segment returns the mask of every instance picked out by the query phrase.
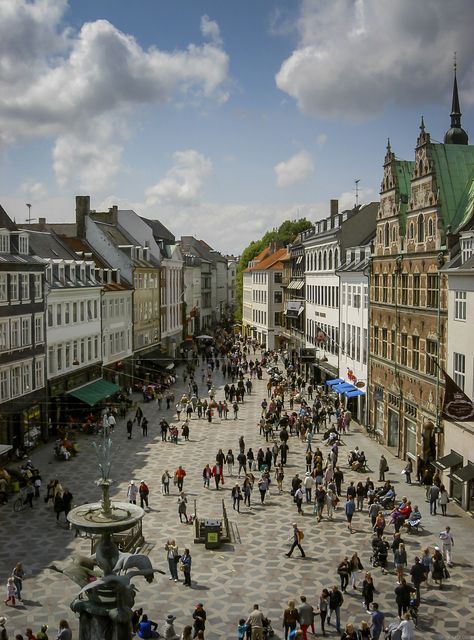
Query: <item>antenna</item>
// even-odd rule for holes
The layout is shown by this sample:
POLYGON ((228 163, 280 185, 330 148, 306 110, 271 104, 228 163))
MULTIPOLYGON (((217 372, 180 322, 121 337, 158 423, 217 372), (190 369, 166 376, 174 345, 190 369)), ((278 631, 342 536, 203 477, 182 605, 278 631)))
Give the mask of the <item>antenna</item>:
POLYGON ((26 220, 27 223, 30 224, 36 219, 32 218, 31 217, 31 210, 32 204, 30 203, 26 203, 26 205, 28 209, 28 217, 26 220))
POLYGON ((355 194, 355 206, 357 207, 359 203, 359 185, 360 179, 355 179, 355 190, 354 188, 355 194))

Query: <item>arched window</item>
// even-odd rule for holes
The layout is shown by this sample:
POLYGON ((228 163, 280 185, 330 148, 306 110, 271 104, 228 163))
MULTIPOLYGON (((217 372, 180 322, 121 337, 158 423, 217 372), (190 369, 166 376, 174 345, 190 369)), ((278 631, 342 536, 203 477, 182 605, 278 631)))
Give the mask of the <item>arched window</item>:
POLYGON ((322 269, 322 252, 318 252, 318 270, 321 271, 322 269))
POLYGON ((334 254, 334 267, 337 268, 339 264, 339 252, 337 248, 336 247, 334 254))
POLYGON ((423 172, 423 163, 421 159, 420 158, 418 165, 418 175, 421 176, 423 172))
POLYGON ((424 219, 422 214, 419 214, 417 221, 417 240, 419 243, 424 241, 424 219))
POLYGON ((387 247, 388 247, 390 242, 389 231, 389 224, 387 221, 384 226, 384 246, 387 247))
POLYGON ((332 250, 329 251, 328 262, 328 269, 331 270, 332 270, 333 266, 333 254, 332 250))
POLYGON ((409 233, 408 235, 409 239, 413 239, 414 235, 414 224, 411 222, 409 226, 409 233))
POLYGON ((429 218, 428 223, 428 235, 429 237, 433 237, 433 222, 432 218, 429 218))
POLYGON ((328 252, 324 251, 323 260, 323 270, 326 271, 327 269, 327 253, 328 252))

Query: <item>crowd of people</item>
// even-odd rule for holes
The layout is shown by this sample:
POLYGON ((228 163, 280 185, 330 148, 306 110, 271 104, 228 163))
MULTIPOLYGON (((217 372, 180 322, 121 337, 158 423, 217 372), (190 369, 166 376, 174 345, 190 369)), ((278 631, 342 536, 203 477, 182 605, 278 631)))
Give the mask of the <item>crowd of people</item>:
MULTIPOLYGON (((427 546, 410 559, 402 535, 416 533, 422 522, 421 510, 405 496, 397 497, 396 487, 384 477, 389 469, 384 454, 378 462, 379 484, 370 475, 370 462, 359 448, 348 450, 347 443, 353 417, 337 395, 306 376, 298 363, 276 353, 260 351, 255 343, 223 333, 214 342, 203 345, 183 370, 184 389, 176 401, 171 385, 177 379, 172 377, 166 390, 154 385, 142 385, 143 403, 154 402, 157 410, 169 409, 174 415, 162 416, 158 424, 161 441, 173 443, 189 441, 194 419, 212 422, 216 415, 222 420, 237 418, 248 397, 264 386, 255 382, 265 379, 266 397, 262 397, 260 418, 255 427, 255 437, 261 438, 261 447, 246 446, 244 435, 237 436, 200 470, 186 469, 181 464, 171 473, 166 468, 161 475, 161 491, 164 497, 170 494, 170 484, 176 487, 177 514, 182 524, 192 524, 195 514, 188 512, 188 497, 184 487, 187 473, 202 473, 203 491, 221 491, 226 483, 231 484, 229 495, 233 509, 238 516, 242 509, 253 510, 255 501, 264 506, 271 491, 289 498, 299 516, 309 511, 318 526, 340 526, 341 515, 350 534, 362 527, 368 531, 367 541, 371 549, 370 566, 364 566, 357 552, 343 556, 314 603, 305 594, 289 600, 282 613, 281 623, 285 638, 306 638, 309 632, 327 634, 329 626, 334 626, 342 640, 378 640, 391 619, 399 617, 392 631, 398 631, 403 640, 413 640, 420 606, 422 585, 442 587, 453 561, 454 537, 448 525, 440 534, 434 548, 427 546), (376 598, 378 569, 383 573, 394 572, 393 608, 383 612, 376 598), (359 619, 342 624, 346 589, 359 592, 365 614, 359 619), (289 477, 285 472, 291 442, 293 464, 297 460, 301 470, 289 477), (216 372, 220 372, 224 382, 216 392, 216 372)), ((133 631, 141 638, 158 637, 158 631, 168 639, 205 638, 207 614, 201 602, 180 635, 175 631, 173 614, 157 624, 140 606, 133 613, 133 631)), ((180 549, 173 538, 164 545, 170 580, 192 588, 192 558, 189 548, 180 549)), ((257 604, 236 623, 236 638, 264 639, 274 633, 271 622, 257 604)), ((425 486, 431 514, 435 514, 438 504, 446 514, 445 491, 438 474, 418 462, 416 472, 418 481, 425 486)), ((52 501, 57 519, 71 508, 72 496, 56 479, 47 484, 46 502, 52 501)), ((123 415, 128 438, 132 440, 135 424, 148 437, 148 420, 139 404, 123 415)), ((149 492, 148 482, 131 480, 127 489, 127 500, 149 510, 149 492)), ((305 533, 295 521, 289 528, 287 557, 291 558, 295 550, 305 559, 305 533)), ((20 563, 8 580, 5 604, 13 605, 21 598, 22 568, 20 563)), ((116 425, 114 412, 105 408, 103 422, 112 432, 116 425)), ((413 464, 408 462, 403 471, 408 486, 412 483, 413 464)), ((35 635, 29 628, 26 638, 41 640, 48 637, 45 628, 35 635)), ((72 636, 64 634, 56 637, 68 640, 72 636)), ((338 527, 334 533, 345 535, 338 527)))

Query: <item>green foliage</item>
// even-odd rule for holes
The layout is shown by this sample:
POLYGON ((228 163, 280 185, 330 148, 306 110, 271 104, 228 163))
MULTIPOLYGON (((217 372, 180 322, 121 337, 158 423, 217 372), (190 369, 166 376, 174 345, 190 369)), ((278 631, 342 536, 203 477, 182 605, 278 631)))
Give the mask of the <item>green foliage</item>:
POLYGON ((249 262, 265 249, 271 242, 277 242, 282 246, 286 246, 294 240, 297 235, 311 226, 311 222, 304 218, 297 220, 286 220, 277 228, 267 231, 261 239, 256 241, 252 241, 242 252, 236 271, 236 310, 235 317, 237 322, 241 322, 242 318, 243 275, 243 270, 247 267, 249 262))

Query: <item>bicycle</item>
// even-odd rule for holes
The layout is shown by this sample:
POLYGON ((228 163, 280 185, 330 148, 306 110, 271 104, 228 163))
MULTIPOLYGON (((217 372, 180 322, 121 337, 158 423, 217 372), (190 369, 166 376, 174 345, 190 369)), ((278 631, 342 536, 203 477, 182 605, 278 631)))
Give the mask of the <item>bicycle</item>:
POLYGON ((14 500, 13 505, 13 511, 17 513, 18 513, 26 509, 28 505, 27 495, 25 490, 23 488, 20 492, 19 496, 14 500))

